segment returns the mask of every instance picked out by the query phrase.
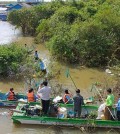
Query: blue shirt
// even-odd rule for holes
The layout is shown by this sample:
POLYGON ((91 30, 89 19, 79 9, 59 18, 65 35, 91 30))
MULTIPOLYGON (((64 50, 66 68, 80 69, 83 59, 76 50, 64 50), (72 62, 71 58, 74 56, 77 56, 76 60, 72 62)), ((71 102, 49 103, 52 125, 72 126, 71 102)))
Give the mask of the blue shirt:
POLYGON ((120 97, 117 104, 117 111, 120 111, 120 97))
POLYGON ((44 64, 41 60, 39 64, 40 65, 40 69, 42 70, 46 69, 45 68, 44 64))

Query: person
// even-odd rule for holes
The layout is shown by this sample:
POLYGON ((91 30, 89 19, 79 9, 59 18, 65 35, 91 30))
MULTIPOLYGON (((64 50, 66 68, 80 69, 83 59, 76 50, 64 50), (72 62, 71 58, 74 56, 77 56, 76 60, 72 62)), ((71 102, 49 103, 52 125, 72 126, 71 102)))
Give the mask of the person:
POLYGON ((46 73, 46 68, 44 62, 40 59, 39 58, 39 62, 40 70, 45 73, 46 73))
POLYGON ((117 118, 119 122, 120 120, 120 94, 118 94, 119 96, 118 102, 117 103, 117 107, 116 105, 117 109, 117 118))
POLYGON ((37 59, 38 61, 39 57, 36 49, 34 56, 36 61, 37 59))
POLYGON ((14 89, 12 88, 10 88, 10 90, 6 95, 6 96, 9 101, 13 101, 16 100, 15 93, 14 94, 14 89))
POLYGON ((78 118, 80 118, 81 112, 81 105, 85 104, 84 103, 83 100, 83 98, 80 94, 80 89, 78 89, 76 90, 76 94, 73 98, 74 102, 74 117, 75 119, 78 113, 78 118))
POLYGON ((46 82, 45 80, 42 85, 43 85, 42 89, 41 87, 39 87, 38 92, 38 94, 40 94, 42 105, 42 111, 45 116, 48 112, 50 100, 51 89, 52 88, 47 86, 48 84, 47 80, 46 82))
POLYGON ((68 91, 68 88, 67 90, 66 88, 65 93, 63 97, 63 101, 65 104, 70 103, 71 99, 71 95, 68 91))
POLYGON ((27 94, 27 98, 28 102, 35 102, 36 101, 36 97, 34 93, 33 88, 30 88, 27 94))
POLYGON ((111 111, 112 109, 112 107, 114 103, 114 94, 113 96, 112 91, 110 87, 108 90, 107 88, 107 98, 105 102, 105 106, 104 115, 105 120, 111 120, 111 116, 113 116, 111 111))

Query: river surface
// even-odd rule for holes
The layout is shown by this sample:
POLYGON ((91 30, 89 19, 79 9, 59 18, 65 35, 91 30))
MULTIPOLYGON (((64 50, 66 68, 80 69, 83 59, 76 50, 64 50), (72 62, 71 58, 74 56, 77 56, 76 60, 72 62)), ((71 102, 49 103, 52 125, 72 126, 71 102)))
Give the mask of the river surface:
MULTIPOLYGON (((60 63, 51 58, 49 51, 46 49, 44 45, 38 45, 34 46, 34 42, 32 37, 23 37, 20 30, 21 29, 17 29, 13 26, 7 22, 4 22, 0 21, 0 44, 2 45, 9 44, 13 42, 16 42, 21 45, 27 44, 28 46, 32 46, 32 45, 38 50, 40 58, 45 62, 48 67, 49 63, 53 63, 50 68, 52 68, 53 72, 57 70, 59 70, 59 75, 52 80, 54 81, 51 81, 51 84, 55 82, 62 84, 64 88, 69 88, 73 94, 75 92, 75 88, 73 83, 70 78, 66 78, 65 74, 66 68, 69 68, 64 63, 60 63)), ((9 111, 8 109, 0 109, 0 134, 27 134, 25 133, 34 134, 74 134, 80 134, 84 133, 85 134, 89 134, 90 132, 82 132, 80 129, 74 128, 66 128, 48 127, 44 127, 33 125, 14 125, 12 122, 9 111)), ((88 97, 92 95, 90 91, 90 87, 92 83, 97 81, 101 82, 112 83, 111 80, 111 76, 109 76, 102 70, 86 68, 78 66, 69 66, 71 76, 75 83, 77 87, 81 89, 81 93, 84 97, 88 97)), ((25 92, 24 89, 24 82, 19 80, 5 79, 0 79, 0 90, 4 92, 8 91, 10 87, 14 88, 16 92, 25 92)), ((92 133, 97 134, 105 134, 109 131, 107 130, 102 131, 100 130, 95 130, 95 132, 91 132, 92 133)), ((112 130, 111 129, 110 134, 118 134, 118 132, 112 130)))

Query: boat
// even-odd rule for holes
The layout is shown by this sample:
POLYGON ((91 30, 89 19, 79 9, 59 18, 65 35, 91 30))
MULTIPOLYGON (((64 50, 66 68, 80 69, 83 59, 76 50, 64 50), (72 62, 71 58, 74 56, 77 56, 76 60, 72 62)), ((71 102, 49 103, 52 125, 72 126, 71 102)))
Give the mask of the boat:
MULTIPOLYGON (((0 108, 12 108, 17 106, 17 105, 20 101, 27 102, 27 96, 23 94, 20 93, 16 94, 16 101, 11 101, 7 100, 6 95, 6 93, 0 92, 0 108)), ((89 98, 84 100, 85 105, 86 103, 89 104, 87 103, 92 103, 93 102, 93 98, 91 97, 89 98)), ((52 97, 51 100, 53 100, 53 101, 57 99, 57 97, 60 97, 58 96, 55 98, 53 99, 52 97)), ((59 102, 61 100, 58 99, 57 101, 59 102)), ((61 98, 62 100, 62 97, 61 98)))
POLYGON ((1 107, 4 108, 11 108, 16 107, 20 99, 25 99, 23 100, 27 99, 27 96, 23 94, 18 93, 17 95, 16 93, 16 100, 15 101, 11 101, 7 100, 6 95, 5 94, 7 93, 0 92, 0 109, 1 107))
MULTIPOLYGON (((90 105, 86 105, 82 106, 82 110, 81 117, 80 119, 76 118, 74 118, 72 114, 73 108, 73 104, 59 104, 59 107, 68 109, 67 110, 67 116, 58 116, 54 117, 48 116, 44 116, 35 114, 29 115, 26 110, 23 110, 23 106, 26 104, 22 104, 20 102, 13 113, 12 117, 13 123, 25 124, 46 125, 58 126, 81 127, 89 127, 106 128, 120 128, 120 121, 106 120, 96 120, 96 116, 94 119, 94 114, 97 114, 98 106, 90 105)), ((35 102, 34 104, 31 104, 27 105, 30 109, 30 107, 34 107, 36 106, 35 102)), ((65 110, 64 113, 66 113, 65 110)), ((113 111, 115 110, 114 108, 113 111)), ((37 105, 39 105, 38 103, 37 105)))

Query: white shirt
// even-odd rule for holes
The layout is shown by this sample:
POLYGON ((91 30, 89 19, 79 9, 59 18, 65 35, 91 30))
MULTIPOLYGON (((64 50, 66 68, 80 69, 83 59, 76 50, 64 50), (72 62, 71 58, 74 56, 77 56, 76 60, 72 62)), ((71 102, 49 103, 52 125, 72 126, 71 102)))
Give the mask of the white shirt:
POLYGON ((49 100, 50 98, 51 91, 51 87, 45 86, 41 88, 39 86, 39 88, 37 93, 40 94, 41 99, 44 100, 49 100))

